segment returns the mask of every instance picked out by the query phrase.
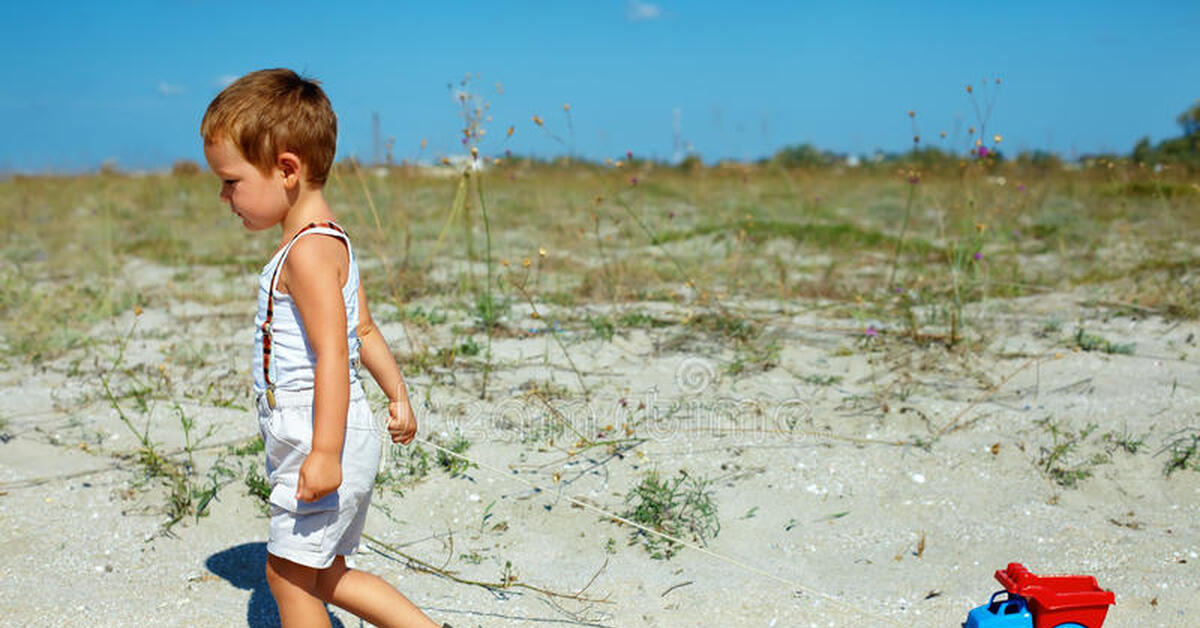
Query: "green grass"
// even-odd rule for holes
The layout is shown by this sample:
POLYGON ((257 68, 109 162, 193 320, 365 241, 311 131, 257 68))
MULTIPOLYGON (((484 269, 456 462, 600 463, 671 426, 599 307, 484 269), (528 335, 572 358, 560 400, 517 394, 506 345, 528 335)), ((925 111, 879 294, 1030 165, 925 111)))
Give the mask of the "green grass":
POLYGON ((1119 450, 1131 455, 1136 454, 1144 448, 1147 435, 1135 436, 1125 432, 1120 433, 1113 431, 1104 433, 1101 437, 1104 442, 1109 444, 1109 448, 1114 451, 1119 450))
POLYGON ((800 377, 800 380, 806 383, 818 386, 834 386, 842 381, 842 376, 833 375, 811 374, 800 377))
POLYGON ((271 489, 269 481, 259 470, 261 465, 254 464, 248 466, 243 481, 247 489, 247 494, 257 499, 264 513, 267 511, 271 489))
POLYGON ((126 352, 137 326, 139 313, 124 335, 118 339, 110 363, 101 369, 97 377, 103 392, 103 398, 136 440, 136 449, 122 456, 134 462, 138 470, 134 482, 135 489, 156 488, 165 489, 166 496, 160 510, 166 518, 160 531, 169 535, 173 526, 192 516, 197 520, 207 514, 207 509, 221 487, 237 477, 220 456, 209 465, 207 473, 202 475, 194 454, 201 444, 215 433, 215 424, 198 435, 195 419, 176 401, 171 401, 171 384, 165 369, 155 372, 144 365, 129 367, 125 366, 126 352), (184 442, 179 452, 168 452, 151 436, 160 402, 167 403, 181 426, 184 442))
POLYGON ((591 316, 587 321, 592 333, 594 337, 606 341, 611 342, 616 330, 616 325, 609 317, 603 316, 591 316))
POLYGON ((1193 428, 1183 430, 1172 435, 1159 453, 1167 455, 1164 465, 1164 474, 1169 476, 1176 472, 1185 470, 1200 471, 1200 430, 1193 428))
POLYGON ((687 326, 693 330, 712 334, 727 342, 747 342, 756 338, 761 330, 755 322, 734 315, 717 312, 705 312, 689 320, 687 326))
MULTIPOLYGON (((380 490, 387 488, 398 494, 403 495, 405 489, 417 484, 428 477, 432 469, 439 468, 452 476, 460 475, 472 466, 468 462, 439 450, 430 451, 417 442, 406 446, 396 445, 391 447, 389 456, 381 465, 375 479, 375 487, 380 490)), ((447 439, 434 435, 428 437, 431 442, 459 454, 465 454, 471 445, 470 440, 460 434, 447 439)))
POLYGON ((1112 184, 1105 187, 1103 191, 1106 194, 1116 198, 1162 198, 1167 199, 1183 197, 1190 197, 1200 195, 1200 191, 1195 187, 1179 183, 1157 181, 1139 180, 1112 184))
POLYGON ((733 359, 725 367, 725 371, 731 375, 738 375, 771 370, 779 364, 782 348, 778 341, 771 339, 739 344, 735 349, 733 359))
POLYGON ((393 447, 391 452, 400 454, 395 457, 394 466, 401 476, 411 482, 422 479, 428 475, 431 465, 429 453, 419 444, 415 444, 409 447, 393 447))
POLYGON ((1088 333, 1081 327, 1077 331, 1071 342, 1072 346, 1081 350, 1091 352, 1095 351, 1110 354, 1132 355, 1135 348, 1135 343, 1115 343, 1102 337, 1088 333))
MULTIPOLYGON (((950 336, 951 341, 982 335, 964 308, 991 297, 1035 295, 1082 285, 1103 289, 1115 300, 1172 318, 1200 317, 1199 264, 1175 246, 1179 234, 1200 231, 1200 192, 1183 170, 1159 175, 1118 160, 1113 167, 1059 170, 1008 164, 924 169, 919 185, 911 186, 889 166, 852 169, 784 169, 777 165, 676 169, 638 163, 639 186, 629 186, 630 171, 578 163, 574 166, 515 164, 485 175, 495 285, 484 291, 484 232, 477 195, 468 194, 456 223, 446 223, 455 185, 400 167, 360 182, 349 168, 336 168, 325 193, 369 268, 363 280, 374 301, 391 303, 405 322, 436 327, 455 313, 404 305, 418 299, 455 295, 465 318, 496 334, 512 303, 526 298, 504 282, 500 259, 517 271, 526 257, 534 261, 526 286, 535 302, 579 306, 655 299, 680 304, 679 286, 694 283, 697 329, 741 342, 754 331, 713 307, 716 299, 830 299, 909 331, 908 337, 950 336), (888 279, 917 297, 909 307, 895 307, 888 279), (369 211, 364 187, 380 211, 369 211)), ((216 199, 216 180, 205 174, 168 174, 134 177, 111 172, 79 176, 11 177, 0 181, 0 212, 8 226, 0 259, 0 331, 6 351, 25 360, 44 360, 87 348, 91 328, 121 312, 171 301, 226 299, 187 289, 206 267, 232 279, 253 275, 271 253, 273 238, 245 232, 216 199), (168 267, 172 282, 134 281, 127 270, 133 261, 168 267)), ((644 312, 630 311, 596 319, 592 336, 604 339, 623 330, 672 324, 644 312)))
POLYGON ((238 445, 231 445, 227 447, 227 454, 240 457, 255 456, 262 454, 265 450, 265 443, 259 434, 238 445))
MULTIPOLYGON (((665 478, 654 472, 647 473, 639 483, 630 490, 626 496, 629 507, 622 515, 630 520, 667 535, 696 543, 705 544, 719 534, 720 526, 710 480, 695 477, 681 470, 679 474, 665 478)), ((668 559, 674 556, 682 546, 661 536, 635 529, 631 536, 631 542, 640 542, 653 559, 668 559)))
MULTIPOLYGON (((854 247, 860 249, 889 249, 895 246, 897 238, 875 230, 866 229, 851 223, 836 223, 832 224, 812 223, 808 224, 773 220, 746 220, 738 222, 723 224, 708 223, 695 226, 689 229, 668 231, 656 236, 655 240, 661 244, 712 235, 727 236, 743 232, 749 237, 761 240, 776 238, 786 238, 817 248, 854 247)), ((906 245, 923 255, 937 252, 937 248, 925 240, 906 240, 906 245)))
POLYGON ((419 306, 404 309, 402 315, 402 319, 411 322, 427 326, 436 326, 446 322, 447 318, 446 313, 436 308, 425 309, 419 306))
POLYGON ((616 325, 622 328, 638 328, 649 329, 667 327, 675 324, 671 321, 665 320, 657 318, 643 311, 630 311, 620 314, 616 319, 616 325))
POLYGON ((1051 437, 1051 443, 1040 447, 1036 464, 1047 477, 1059 486, 1066 488, 1077 488, 1080 482, 1091 477, 1095 467, 1110 462, 1110 455, 1105 452, 1097 452, 1089 457, 1082 456, 1081 451, 1089 438, 1095 431, 1097 426, 1091 423, 1078 430, 1073 430, 1051 417, 1033 421, 1051 437))
MULTIPOLYGON (((439 467, 452 476, 458 475, 466 471, 472 465, 468 461, 440 450, 436 454, 436 461, 439 467)), ((447 450, 456 454, 465 454, 472 444, 464 435, 457 434, 443 442, 437 443, 447 450)))

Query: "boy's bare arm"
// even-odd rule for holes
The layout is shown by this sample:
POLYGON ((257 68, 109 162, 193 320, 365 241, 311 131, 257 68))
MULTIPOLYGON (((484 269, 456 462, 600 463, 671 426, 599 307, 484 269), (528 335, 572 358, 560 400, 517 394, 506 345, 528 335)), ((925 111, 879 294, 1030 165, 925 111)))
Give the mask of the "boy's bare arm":
POLYGON ((304 501, 314 501, 337 489, 342 480, 340 464, 349 400, 348 348, 346 334, 346 312, 341 289, 346 270, 328 261, 346 257, 346 246, 334 237, 311 237, 303 238, 294 245, 284 265, 287 288, 299 311, 306 337, 315 354, 313 406, 313 434, 311 451, 301 466, 297 489, 297 498, 304 501))
POLYGON ((390 349, 382 335, 375 326, 371 316, 365 291, 360 282, 358 294, 359 316, 357 331, 361 342, 360 359, 389 399, 389 415, 388 430, 393 441, 406 444, 412 441, 415 436, 417 425, 409 400, 407 388, 390 349))

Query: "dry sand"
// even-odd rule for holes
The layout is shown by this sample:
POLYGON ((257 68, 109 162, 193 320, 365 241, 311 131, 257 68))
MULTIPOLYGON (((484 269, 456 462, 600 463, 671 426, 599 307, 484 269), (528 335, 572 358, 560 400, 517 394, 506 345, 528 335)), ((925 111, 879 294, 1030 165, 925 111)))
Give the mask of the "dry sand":
MULTIPOLYGON (((764 323, 782 347, 777 368, 729 376, 731 350, 682 326, 618 331, 612 342, 596 339, 577 322, 561 335, 592 396, 583 401, 575 374, 555 341, 515 306, 506 324, 517 333, 496 340, 489 401, 479 402, 480 369, 446 369, 408 376, 423 436, 462 433, 473 442, 467 454, 481 464, 454 478, 436 468, 401 494, 380 489, 366 529, 374 537, 467 578, 495 581, 509 561, 520 582, 605 601, 557 599, 519 589, 491 590, 421 573, 366 543, 354 562, 394 583, 435 618, 459 626, 578 625, 615 626, 884 626, 956 626, 997 588, 992 572, 1015 560, 1038 572, 1090 573, 1117 596, 1107 627, 1200 625, 1200 474, 1188 470, 1165 477, 1163 445, 1176 430, 1196 427, 1200 410, 1199 325, 1122 314, 1081 304, 1098 295, 1078 293, 986 303, 988 349, 968 354, 862 335, 863 321, 829 319, 817 303, 736 303, 729 306, 764 323), (651 469, 670 477, 681 471, 711 480, 721 528, 705 554, 685 548, 670 560, 655 560, 630 540, 631 530, 570 502, 572 498, 615 513, 627 509, 626 493, 651 469), (613 457, 600 447, 570 456, 573 435, 529 440, 532 430, 553 422, 530 388, 573 391, 551 402, 583 432, 643 419, 635 434, 648 440, 613 457), (1069 431, 1098 426, 1065 460, 1070 465, 1097 462, 1075 488, 1059 485, 1036 464, 1055 443, 1042 418, 1069 431), (1132 356, 1073 350, 1066 340, 1079 325, 1108 339, 1137 343, 1132 356), (1132 454, 1101 438, 1106 433, 1144 437, 1143 448, 1132 454), (927 449, 910 444, 957 420, 956 426, 927 449), (1063 321, 1061 329, 1044 331, 1051 318, 1063 321)), ((143 480, 130 452, 138 445, 102 395, 101 379, 135 316, 131 312, 92 330, 99 343, 35 366, 13 360, 0 378, 0 417, 6 419, 0 462, 0 609, 5 625, 273 625, 278 622, 262 575, 266 521, 239 477, 222 488, 205 518, 184 520, 162 535, 164 488, 143 480)), ((132 418, 150 421, 150 437, 168 452, 184 445, 175 402, 212 444, 254 437, 257 427, 251 410, 217 406, 220 398, 248 409, 252 303, 156 303, 137 317, 123 363, 144 383, 170 380, 169 394, 138 411, 131 397, 121 402, 132 418)), ((450 313, 450 320, 415 332, 428 347, 450 345, 453 326, 468 323, 445 303, 418 303, 450 313)), ((687 308, 649 303, 622 305, 680 320, 687 308)), ((195 453, 200 478, 226 448, 209 447, 195 453)), ((394 349, 408 351, 404 325, 383 326, 394 349)), ((261 464, 257 456, 224 456, 235 469, 261 464)), ((132 273, 146 282, 170 276, 141 268, 132 273)), ((335 609, 333 616, 348 627, 358 620, 335 609)), ((543 321, 570 313, 546 306, 543 321)), ((125 387, 136 378, 117 373, 111 381, 125 387)))

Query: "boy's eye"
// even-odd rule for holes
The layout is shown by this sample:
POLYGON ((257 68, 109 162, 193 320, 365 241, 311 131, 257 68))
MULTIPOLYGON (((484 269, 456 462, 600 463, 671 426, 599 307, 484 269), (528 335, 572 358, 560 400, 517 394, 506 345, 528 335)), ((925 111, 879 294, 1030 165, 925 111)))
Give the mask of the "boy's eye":
POLYGON ((222 181, 224 185, 232 186, 233 185, 238 181, 236 180, 230 179, 226 179, 222 181))

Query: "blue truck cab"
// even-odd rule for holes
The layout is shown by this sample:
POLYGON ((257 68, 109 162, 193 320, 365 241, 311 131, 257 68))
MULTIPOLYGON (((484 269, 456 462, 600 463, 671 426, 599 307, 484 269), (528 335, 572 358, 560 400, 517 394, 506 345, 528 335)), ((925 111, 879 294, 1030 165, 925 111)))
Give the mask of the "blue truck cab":
MULTIPOLYGON (((962 624, 963 628, 1034 628, 1034 618, 1024 597, 1002 590, 993 594, 988 604, 975 608, 969 613, 966 621, 962 624), (996 600, 1002 594, 1007 594, 1006 599, 996 600)), ((1080 624, 1071 622, 1056 625, 1054 628, 1087 628, 1080 624)))
POLYGON ((963 624, 963 628, 1033 628, 1033 617, 1024 598, 1004 591, 996 591, 987 604, 976 608, 970 611, 966 620, 963 624), (997 599, 1001 594, 1005 594, 1006 599, 997 599))

